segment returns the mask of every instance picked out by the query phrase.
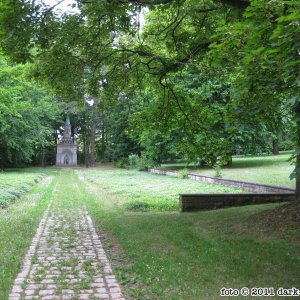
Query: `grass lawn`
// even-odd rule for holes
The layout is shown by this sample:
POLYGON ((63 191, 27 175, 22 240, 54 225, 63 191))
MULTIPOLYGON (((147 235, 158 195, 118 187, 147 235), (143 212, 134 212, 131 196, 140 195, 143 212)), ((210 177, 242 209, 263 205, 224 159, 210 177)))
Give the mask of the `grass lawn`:
MULTIPOLYGON (((288 160, 292 154, 288 152, 286 152, 279 155, 250 157, 233 157, 233 165, 230 167, 224 167, 221 169, 222 177, 225 178, 246 181, 288 187, 295 188, 295 180, 290 180, 289 176, 295 167, 288 160)), ((201 168, 190 166, 187 167, 192 173, 197 173, 202 175, 215 176, 215 170, 211 168, 201 168)), ((185 164, 165 164, 161 166, 163 169, 178 170, 186 167, 185 164)))
POLYGON ((13 283, 14 278, 20 270, 23 258, 25 255, 34 235, 40 220, 45 210, 53 188, 54 182, 50 183, 52 178, 58 171, 54 169, 44 169, 32 168, 30 169, 23 169, 0 173, 1 185, 14 187, 19 186, 25 186, 32 191, 11 203, 9 207, 5 209, 0 209, 0 295, 0 299, 7 299, 9 291, 13 283), (39 183, 33 186, 36 179, 42 178, 39 183))
POLYGON ((102 188, 119 195, 119 204, 123 206, 128 210, 141 211, 155 210, 160 211, 174 211, 178 210, 178 195, 181 193, 240 193, 241 190, 226 186, 214 185, 202 182, 197 182, 192 180, 160 175, 155 175, 145 172, 132 171, 117 169, 119 170, 102 170, 101 172, 94 170, 88 170, 82 169, 77 171, 78 176, 84 176, 90 181, 102 186, 102 188))
MULTIPOLYGON (((127 213, 122 206, 124 194, 127 200, 136 198, 136 190, 128 188, 125 193, 119 180, 119 175, 114 178, 107 171, 102 169, 90 171, 82 169, 77 172, 83 183, 82 188, 87 189, 92 197, 88 204, 88 208, 98 231, 109 233, 103 236, 105 246, 116 269, 120 279, 134 299, 220 299, 219 293, 222 286, 235 288, 264 286, 268 287, 291 287, 300 285, 300 255, 299 223, 293 221, 281 222, 277 219, 271 222, 263 222, 273 209, 279 208, 283 204, 273 204, 249 206, 182 214, 175 212, 148 212, 144 213, 136 212, 127 213), (104 180, 98 178, 107 178, 109 182, 109 189, 104 180)), ((166 177, 152 175, 161 180, 166 177)), ((186 181, 182 180, 173 182, 177 184, 186 181)))
POLYGON ((0 208, 5 208, 12 202, 19 198, 30 190, 32 186, 42 179, 43 177, 42 169, 36 168, 32 168, 30 169, 12 169, 0 172, 0 208))
MULTIPOLYGON (((257 205, 181 214, 176 211, 157 211, 157 205, 148 207, 146 212, 126 209, 126 203, 134 202, 136 198, 151 201, 150 195, 154 194, 157 202, 173 201, 174 193, 178 193, 182 187, 193 189, 189 184, 204 188, 199 182, 143 173, 98 168, 94 169, 64 169, 58 172, 57 169, 47 169, 42 172, 55 177, 52 182, 42 180, 27 194, 13 203, 6 209, 0 210, 0 299, 6 299, 14 278, 20 269, 22 259, 25 254, 49 200, 52 196, 55 210, 67 209, 71 212, 78 207, 87 207, 111 261, 127 295, 131 295, 131 299, 163 299, 167 300, 198 299, 220 299, 219 293, 222 286, 235 288, 260 286, 275 287, 283 286, 288 288, 300 286, 300 253, 299 222, 292 219, 286 219, 274 214, 274 210, 282 208, 282 204, 257 205), (56 192, 51 195, 55 185, 56 192)), ((221 186, 206 186, 206 192, 218 189, 221 186)))

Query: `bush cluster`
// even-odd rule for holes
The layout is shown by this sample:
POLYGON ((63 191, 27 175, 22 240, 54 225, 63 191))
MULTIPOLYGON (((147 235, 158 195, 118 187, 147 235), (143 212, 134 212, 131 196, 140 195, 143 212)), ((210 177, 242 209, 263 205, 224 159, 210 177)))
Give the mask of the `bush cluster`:
POLYGON ((221 164, 217 163, 213 166, 213 167, 215 171, 215 172, 214 176, 218 178, 222 178, 221 164))
POLYGON ((180 169, 182 170, 178 171, 178 177, 182 179, 186 179, 188 178, 188 174, 189 172, 187 168, 183 168, 185 169, 180 169))
POLYGON ((128 168, 128 158, 121 158, 121 159, 115 162, 114 161, 114 165, 118 168, 124 168, 122 169, 128 168))
POLYGON ((125 158, 121 159, 115 163, 115 165, 116 167, 129 169, 143 171, 147 171, 148 169, 153 167, 156 166, 156 163, 149 157, 144 153, 143 152, 140 156, 136 154, 132 154, 127 157, 129 158, 125 158))

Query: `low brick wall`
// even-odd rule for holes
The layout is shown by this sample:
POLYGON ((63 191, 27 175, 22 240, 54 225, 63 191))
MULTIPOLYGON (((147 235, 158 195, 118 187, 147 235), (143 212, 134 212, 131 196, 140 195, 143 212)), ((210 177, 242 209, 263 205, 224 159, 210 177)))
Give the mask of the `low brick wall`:
POLYGON ((258 204, 278 202, 282 202, 291 201, 295 200, 295 193, 271 193, 267 194, 264 193, 260 194, 181 194, 179 200, 180 212, 187 212, 203 210, 214 209, 228 207, 240 206, 254 204, 258 204))
POLYGON ((177 176, 178 176, 178 172, 176 171, 167 170, 155 169, 153 168, 149 170, 150 173, 162 175, 177 176))
MULTIPOLYGON (((270 185, 253 183, 249 182, 234 180, 214 177, 189 173, 188 178, 201 181, 210 183, 230 186, 250 192, 257 193, 286 193, 290 194, 291 193, 295 193, 295 190, 290 188, 284 187, 274 186, 270 185)), ((178 172, 174 171, 167 170, 153 169, 149 169, 151 173, 163 175, 178 176, 178 172)))

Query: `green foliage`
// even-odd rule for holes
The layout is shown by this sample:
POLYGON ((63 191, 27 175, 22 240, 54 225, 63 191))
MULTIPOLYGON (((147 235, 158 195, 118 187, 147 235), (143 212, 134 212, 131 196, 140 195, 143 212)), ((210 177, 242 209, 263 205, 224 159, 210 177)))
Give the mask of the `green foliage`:
POLYGON ((129 154, 128 161, 128 168, 131 169, 137 169, 138 171, 140 162, 140 157, 136 154, 131 154, 130 156, 129 154))
POLYGON ((211 46, 210 54, 217 68, 227 68, 231 70, 232 84, 232 97, 235 106, 244 111, 243 115, 249 118, 249 111, 259 123, 265 126, 258 134, 269 131, 274 135, 285 136, 287 131, 295 135, 291 122, 292 112, 298 103, 299 85, 299 40, 299 26, 295 26, 299 20, 299 5, 294 1, 274 1, 270 2, 253 0, 246 10, 242 19, 236 22, 228 23, 223 22, 215 34, 216 43, 211 46))
POLYGON ((98 149, 102 161, 116 161, 145 151, 152 160, 158 163, 170 158, 183 158, 190 162, 200 161, 204 164, 214 165, 218 156, 227 161, 232 154, 256 154, 270 151, 273 138, 281 140, 291 123, 291 109, 298 102, 299 78, 299 40, 299 9, 295 1, 259 1, 222 1, 217 4, 213 1, 158 1, 136 5, 124 1, 81 3, 78 8, 81 12, 60 14, 56 11, 27 1, 14 7, 14 1, 5 0, 1 6, 3 13, 0 18, 3 50, 16 60, 32 58, 35 62, 34 75, 45 81, 59 94, 70 100, 81 102, 88 96, 100 99, 103 115, 97 132, 101 132, 98 149), (143 28, 139 27, 139 12, 147 6, 146 23, 143 28))
POLYGON ((1 196, 0 203, 0 208, 4 209, 8 207, 9 206, 9 202, 6 200, 2 199, 3 197, 2 193, 1 191, 0 198, 1 196))
POLYGON ((179 170, 178 173, 178 177, 182 179, 188 179, 189 170, 186 168, 179 170))
POLYGON ((136 154, 133 154, 129 155, 128 160, 128 169, 134 169, 140 171, 146 171, 150 168, 155 166, 156 165, 155 162, 144 153, 143 152, 140 156, 136 154))
MULTIPOLYGON (((278 155, 244 156, 233 157, 232 165, 228 166, 222 164, 222 168, 221 170, 223 178, 253 182, 278 186, 284 186, 292 188, 295 188, 295 180, 290 180, 289 175, 292 171, 294 162, 289 159, 292 152, 287 152, 281 153, 278 155)), ((191 164, 189 167, 190 172, 197 173, 201 175, 211 176, 215 176, 215 171, 213 166, 203 166, 201 167, 197 164, 191 164)), ((186 167, 186 163, 179 163, 175 164, 170 163, 166 164, 162 164, 160 168, 168 170, 172 170, 176 171, 186 167)))
POLYGON ((119 168, 128 168, 129 162, 128 163, 128 158, 123 158, 119 160, 115 162, 114 161, 114 165, 119 168))
POLYGON ((215 169, 215 174, 214 176, 218 178, 222 178, 222 173, 221 169, 222 165, 218 162, 213 166, 214 171, 215 169))
POLYGON ((0 138, 0 166, 15 166, 30 162, 34 156, 42 149, 53 144, 53 140, 52 136, 53 131, 52 127, 59 115, 59 109, 54 99, 47 95, 47 91, 36 84, 29 81, 26 77, 30 68, 30 65, 11 65, 0 54, 0 138))
POLYGON ((122 167, 126 167, 128 156, 133 153, 140 153, 141 149, 135 136, 130 130, 129 125, 128 127, 129 120, 132 115, 138 109, 134 106, 138 105, 134 103, 130 105, 127 99, 122 100, 116 105, 111 105, 108 109, 104 105, 100 108, 103 109, 102 118, 103 121, 101 130, 103 134, 102 133, 101 140, 101 147, 102 159, 108 161, 118 161, 121 163, 122 167))
POLYGON ((287 138, 280 139, 279 144, 279 149, 283 151, 289 151, 295 148, 295 143, 292 139, 287 137, 287 138))

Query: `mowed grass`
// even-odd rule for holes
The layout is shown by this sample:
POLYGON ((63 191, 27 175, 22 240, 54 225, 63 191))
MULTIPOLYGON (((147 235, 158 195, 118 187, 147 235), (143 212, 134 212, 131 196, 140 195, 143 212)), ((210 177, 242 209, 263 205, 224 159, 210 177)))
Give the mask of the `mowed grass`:
POLYGON ((16 275, 20 271, 23 259, 35 233, 39 222, 45 210, 53 189, 54 183, 51 179, 57 174, 57 170, 53 169, 43 169, 34 168, 30 169, 23 169, 11 172, 3 172, 0 174, 2 182, 8 183, 13 186, 18 185, 28 184, 31 189, 27 194, 16 200, 6 209, 0 209, 0 295, 0 299, 8 299, 8 294, 16 275), (43 176, 43 179, 33 186, 36 176, 43 176))
MULTIPOLYGON (((138 212, 126 213, 120 204, 123 194, 117 181, 108 188, 104 183, 105 179, 92 182, 86 179, 89 171, 76 171, 80 175, 82 189, 89 191, 91 197, 86 197, 88 210, 92 216, 97 231, 109 233, 103 236, 103 242, 125 291, 135 299, 162 299, 167 300, 198 299, 220 299, 220 288, 225 287, 240 288, 245 287, 300 287, 300 252, 299 224, 292 222, 283 225, 277 221, 271 224, 264 222, 264 216, 283 204, 271 204, 239 207, 193 213, 163 212, 165 213, 147 212, 142 214, 138 212), (116 252, 117 244, 121 250, 116 252)), ((92 172, 93 177, 112 179, 108 176, 107 171, 99 169, 92 172)), ((157 176, 161 180, 165 177, 157 176)), ((125 182, 127 176, 124 172, 125 182)))
POLYGON ((32 187, 34 185, 43 178, 42 169, 33 168, 31 169, 13 169, 2 171, 0 173, 0 209, 5 208, 12 202, 19 198, 30 190, 32 187))
POLYGON ((145 172, 122 170, 109 170, 103 169, 100 171, 94 169, 90 170, 85 169, 81 169, 76 171, 79 176, 83 176, 88 180, 95 183, 105 189, 119 195, 119 204, 128 210, 139 211, 148 211, 152 210, 163 211, 171 211, 178 210, 178 204, 179 194, 184 193, 240 193, 241 191, 231 187, 211 184, 195 181, 188 179, 182 179, 170 176, 156 175, 145 172))
MULTIPOLYGON (((265 222, 265 216, 283 204, 273 204, 249 206, 181 214, 175 211, 155 212, 151 211, 142 213, 133 211, 128 214, 123 206, 124 202, 118 179, 114 184, 107 171, 99 168, 91 170, 81 169, 76 170, 77 177, 72 169, 61 170, 58 175, 55 169, 44 170, 49 175, 56 176, 51 183, 41 181, 25 196, 15 202, 7 209, 0 210, 0 299, 6 299, 14 278, 20 270, 22 261, 44 211, 50 198, 53 198, 54 209, 66 209, 72 213, 73 209, 87 207, 114 268, 126 294, 131 295, 132 299, 160 299, 164 300, 201 299, 220 299, 219 293, 222 286, 237 288, 258 286, 285 287, 300 287, 300 253, 299 224, 293 221, 283 222, 276 219, 273 223, 265 222), (104 180, 90 181, 89 174, 98 175, 104 180), (105 184, 105 178, 112 181, 109 186, 105 184), (52 193, 55 185, 55 194, 52 193)), ((123 173, 124 182, 132 183, 130 176, 123 173)), ((178 179, 175 185, 190 181, 178 179)), ((151 175, 161 180, 168 177, 151 175)))
MULTIPOLYGON (((295 166, 288 161, 291 156, 290 152, 287 153, 282 153, 279 155, 262 156, 252 157, 233 157, 233 165, 230 167, 221 167, 221 173, 223 178, 266 184, 295 188, 295 179, 291 180, 289 177, 295 166)), ((194 166, 187 166, 190 172, 200 174, 200 175, 215 176, 215 170, 211 168, 201 168, 194 166)), ((181 163, 182 164, 166 164, 162 165, 162 169, 179 170, 186 167, 186 165, 181 163)))

